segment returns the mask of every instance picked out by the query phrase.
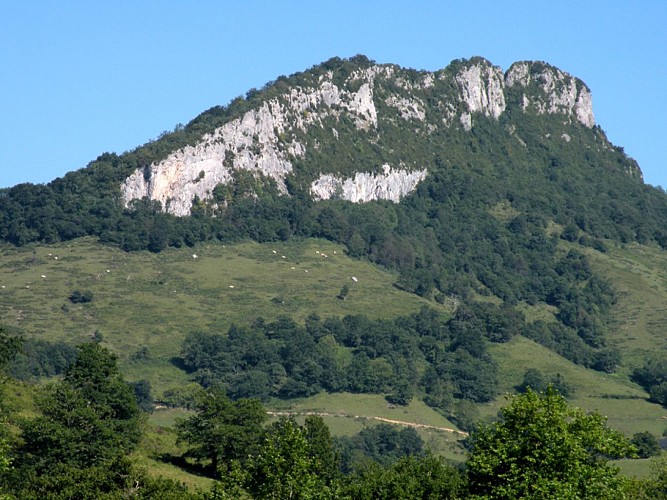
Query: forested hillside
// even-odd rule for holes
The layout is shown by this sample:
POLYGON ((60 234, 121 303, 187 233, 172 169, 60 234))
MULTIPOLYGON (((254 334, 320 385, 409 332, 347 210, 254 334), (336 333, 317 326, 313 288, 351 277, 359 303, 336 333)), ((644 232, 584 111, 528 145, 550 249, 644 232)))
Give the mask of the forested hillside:
MULTIPOLYGON (((26 423, 13 414, 7 434, 17 469, 31 472, 11 480, 32 495, 31 477, 43 492, 60 472, 75 478, 112 463, 119 474, 145 481, 123 458, 139 446, 138 406, 150 412, 158 405, 204 418, 215 404, 231 413, 249 411, 255 426, 245 441, 211 456, 211 436, 196 433, 194 419, 178 423, 180 452, 161 462, 213 478, 229 477, 219 491, 267 496, 271 464, 261 461, 297 449, 303 484, 334 497, 365 498, 360 492, 372 481, 407 481, 410 474, 425 467, 442 480, 438 487, 460 496, 488 494, 485 450, 506 428, 483 428, 471 456, 476 470, 467 475, 421 453, 426 446, 411 435, 381 431, 344 438, 331 449, 308 450, 330 440, 324 422, 281 420, 266 431, 262 406, 292 409, 310 398, 376 394, 388 408, 407 411, 417 402, 462 432, 474 430, 499 408, 503 392, 526 392, 505 415, 536 410, 548 403, 571 416, 552 388, 569 398, 579 397, 586 408, 641 401, 643 417, 624 429, 628 438, 651 418, 650 437, 659 436, 657 415, 667 403, 667 377, 660 351, 665 280, 660 271, 667 246, 667 194, 643 183, 640 167, 595 124, 586 84, 543 62, 519 62, 504 72, 484 59, 457 60, 435 73, 377 64, 361 56, 346 60, 335 58, 301 73, 279 78, 123 154, 104 153, 86 167, 44 185, 23 184, 0 191, 1 285, 0 304, 7 335, 6 373, 29 384, 54 376, 58 382, 22 409, 36 418, 26 423), (129 428, 118 433, 122 442, 90 442, 86 460, 68 463, 64 423, 70 418, 111 435, 119 417, 129 428), (101 392, 86 396, 81 363, 95 361, 106 369, 101 392), (418 457, 379 464, 378 442, 392 443, 388 455, 418 457), (64 465, 59 473, 38 450, 43 445, 64 465), (636 327, 634 315, 650 313, 654 324, 636 327), (119 453, 101 456, 96 450, 108 446, 119 453), (641 269, 631 255, 646 255, 641 269), (46 427, 55 429, 53 439, 42 435, 46 427), (82 396, 98 402, 85 409, 82 396), (69 416, 66 400, 77 403, 69 416)), ((613 433, 614 448, 598 451, 608 459, 634 456, 624 439, 613 433)), ((597 479, 610 485, 609 497, 629 486, 603 466, 597 479)), ((445 455, 462 460, 462 443, 449 443, 445 455)), ((179 484, 145 483, 178 494, 179 484)), ((126 488, 109 477, 109 485, 91 484, 90 488, 126 488)), ((525 486, 511 485, 509 498, 525 486)), ((586 423, 599 431, 597 416, 586 423)), ((633 421, 625 412, 618 421, 633 421)))

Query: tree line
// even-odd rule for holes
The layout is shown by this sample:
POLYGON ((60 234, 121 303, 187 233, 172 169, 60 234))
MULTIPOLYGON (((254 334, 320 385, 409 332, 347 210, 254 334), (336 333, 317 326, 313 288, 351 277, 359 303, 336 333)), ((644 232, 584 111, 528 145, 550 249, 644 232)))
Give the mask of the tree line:
MULTIPOLYGON (((649 479, 636 480, 625 477, 608 460, 637 454, 637 448, 619 433, 607 427, 601 415, 569 407, 564 398, 551 387, 540 393, 530 391, 510 399, 494 423, 478 426, 467 441, 467 457, 464 468, 430 455, 414 431, 397 429, 384 425, 366 429, 354 437, 335 440, 321 417, 307 417, 303 425, 287 417, 266 425, 267 415, 259 400, 242 398, 232 402, 220 386, 199 391, 192 416, 177 422, 178 437, 186 446, 186 459, 192 460, 215 480, 211 489, 192 491, 176 481, 153 476, 130 461, 127 455, 139 445, 145 423, 130 387, 119 374, 114 356, 97 343, 79 345, 76 359, 67 369, 62 380, 42 388, 34 416, 20 418, 3 404, 0 444, 0 493, 4 498, 99 499, 145 498, 198 499, 318 499, 557 498, 667 498, 667 468, 663 466, 649 479)), ((19 347, 15 338, 2 333, 0 347, 3 369, 19 347)))
POLYGON ((494 306, 475 305, 470 307, 461 306, 452 318, 447 321, 432 309, 423 308, 420 312, 393 320, 371 320, 364 316, 334 317, 323 319, 312 313, 303 326, 284 316, 270 322, 258 319, 248 327, 232 325, 226 335, 191 333, 185 339, 181 356, 183 367, 204 387, 223 385, 231 398, 291 398, 311 396, 321 391, 386 394, 389 402, 406 406, 417 392, 432 406, 451 411, 455 398, 485 403, 497 395, 497 365, 487 352, 485 337, 490 336, 499 341, 510 339, 520 320, 511 309, 494 306), (487 330, 485 322, 494 323, 495 328, 487 330))

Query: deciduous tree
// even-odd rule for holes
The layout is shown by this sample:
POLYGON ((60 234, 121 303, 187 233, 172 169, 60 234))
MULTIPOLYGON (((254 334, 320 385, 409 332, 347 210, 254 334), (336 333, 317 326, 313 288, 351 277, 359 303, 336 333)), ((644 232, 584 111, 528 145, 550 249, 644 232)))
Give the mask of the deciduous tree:
POLYGON ((598 413, 587 414, 576 408, 570 408, 563 397, 549 387, 544 394, 538 394, 529 389, 525 394, 514 397, 508 406, 501 410, 499 421, 491 425, 479 427, 472 437, 472 446, 467 465, 471 493, 479 498, 500 499, 534 498, 549 499, 617 499, 623 485, 623 480, 617 469, 608 463, 608 458, 625 456, 633 449, 621 434, 608 428, 598 413))
POLYGON ((258 400, 241 399, 233 403, 220 388, 212 388, 199 394, 195 408, 196 414, 187 419, 177 422, 178 439, 189 446, 185 456, 193 458, 202 465, 207 465, 212 474, 216 474, 223 463, 233 460, 243 460, 254 451, 264 436, 262 425, 267 415, 258 400))

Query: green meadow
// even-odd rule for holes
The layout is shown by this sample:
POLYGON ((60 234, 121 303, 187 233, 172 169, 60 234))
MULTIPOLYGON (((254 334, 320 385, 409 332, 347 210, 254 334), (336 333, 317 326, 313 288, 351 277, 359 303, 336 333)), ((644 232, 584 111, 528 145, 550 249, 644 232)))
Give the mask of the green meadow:
MULTIPOLYGON (((233 324, 250 324, 257 318, 273 319, 286 314, 302 321, 314 311, 322 317, 361 314, 374 318, 390 318, 415 312, 425 304, 449 315, 451 304, 442 305, 402 291, 394 285, 396 275, 369 262, 347 257, 342 246, 315 239, 267 244, 248 242, 231 245, 202 244, 192 248, 170 249, 158 254, 144 252, 126 253, 86 238, 63 244, 18 248, 5 246, 0 249, 0 313, 3 323, 31 337, 74 344, 97 338, 116 354, 127 380, 149 379, 156 399, 166 390, 188 382, 188 375, 174 364, 186 334, 197 331, 223 333, 233 324), (89 303, 73 303, 68 299, 75 290, 93 296, 89 303), (350 288, 345 301, 337 297, 344 284, 350 288)), ((616 374, 601 374, 576 365, 528 339, 516 335, 510 342, 490 345, 490 351, 499 364, 501 395, 492 403, 478 407, 481 420, 490 421, 522 381, 525 370, 534 367, 550 377, 559 374, 574 388, 570 404, 606 415, 610 426, 628 435, 647 430, 660 437, 667 426, 667 410, 647 401, 648 395, 627 377, 648 355, 667 349, 666 327, 667 293, 667 256, 657 249, 638 245, 613 246, 606 254, 585 248, 596 271, 613 282, 618 298, 608 339, 623 352, 623 364, 616 374)), ((266 406, 272 411, 293 414, 298 420, 313 412, 321 414, 335 435, 352 435, 365 427, 389 420, 425 426, 416 428, 433 452, 459 462, 465 458, 460 442, 464 435, 443 430, 457 426, 416 398, 408 407, 393 407, 380 395, 320 394, 309 399, 273 402, 266 406)), ((149 419, 147 436, 135 457, 138 463, 166 477, 178 478, 194 486, 206 487, 208 480, 190 475, 164 458, 180 452, 172 428, 175 419, 189 414, 180 410, 158 409, 149 419)), ((621 468, 629 474, 641 476, 649 473, 650 461, 620 461, 621 468)), ((528 319, 551 319, 555 311, 545 306, 522 307, 528 319)))
POLYGON ((283 314, 301 321, 314 311, 322 317, 363 314, 371 318, 391 318, 415 312, 425 304, 446 312, 449 308, 402 291, 393 286, 395 275, 368 262, 346 257, 342 247, 323 240, 308 240, 273 244, 241 243, 233 245, 212 244, 182 249, 171 249, 158 254, 143 252, 126 253, 114 248, 96 244, 92 239, 82 239, 66 244, 17 249, 5 246, 0 252, 0 302, 0 314, 5 325, 17 327, 24 335, 53 341, 60 340, 75 344, 101 335, 103 344, 117 354, 124 373, 129 380, 149 379, 156 395, 187 380, 186 374, 174 366, 171 359, 179 355, 184 337, 191 332, 225 333, 232 324, 249 324, 260 317, 270 320, 283 314), (68 298, 75 290, 92 293, 93 301, 74 305, 68 298), (350 290, 345 300, 338 299, 338 294, 345 284, 350 290))

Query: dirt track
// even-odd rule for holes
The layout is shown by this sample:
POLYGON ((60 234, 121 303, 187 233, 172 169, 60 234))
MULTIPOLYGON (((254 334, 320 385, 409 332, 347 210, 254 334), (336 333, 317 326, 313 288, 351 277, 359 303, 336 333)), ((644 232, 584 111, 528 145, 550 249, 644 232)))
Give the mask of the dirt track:
POLYGON ((307 411, 301 412, 277 411, 279 412, 267 411, 266 413, 273 416, 310 416, 310 415, 326 417, 341 417, 358 419, 375 420, 407 427, 428 429, 457 434, 463 436, 468 436, 467 432, 461 431, 456 429, 450 428, 397 420, 374 416, 363 416, 338 413, 337 414, 324 412, 311 412, 307 411))

